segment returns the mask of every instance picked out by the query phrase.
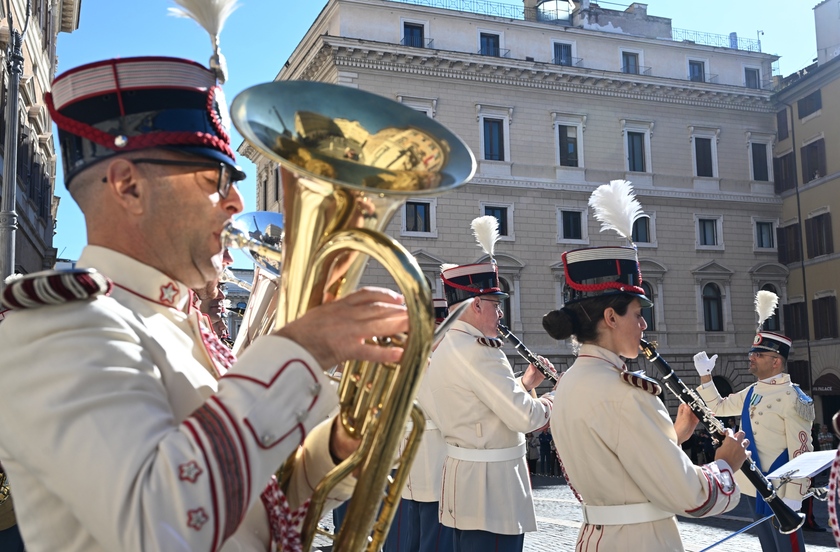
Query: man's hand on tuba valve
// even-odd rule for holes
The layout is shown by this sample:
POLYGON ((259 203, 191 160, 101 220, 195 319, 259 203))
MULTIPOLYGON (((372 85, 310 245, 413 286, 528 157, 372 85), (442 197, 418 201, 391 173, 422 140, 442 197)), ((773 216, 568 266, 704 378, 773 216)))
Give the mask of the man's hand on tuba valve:
POLYGON ((385 288, 363 288, 335 301, 312 308, 303 316, 287 324, 274 334, 291 339, 309 351, 324 369, 328 369, 346 360, 361 360, 392 363, 398 362, 403 354, 403 347, 383 347, 370 340, 376 336, 393 335, 408 331, 408 313, 401 295, 385 288))

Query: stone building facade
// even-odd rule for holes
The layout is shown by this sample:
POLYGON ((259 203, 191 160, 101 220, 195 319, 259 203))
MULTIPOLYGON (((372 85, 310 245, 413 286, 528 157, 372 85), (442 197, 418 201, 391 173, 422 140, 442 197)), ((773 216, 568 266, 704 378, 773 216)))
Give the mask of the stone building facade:
MULTIPOLYGON (((586 204, 593 189, 616 178, 631 181, 648 217, 636 224, 636 240, 641 268, 655 305, 649 313, 649 336, 689 384, 697 381, 690 359, 699 349, 718 354, 718 385, 724 392, 750 383, 746 353, 756 329, 753 301, 756 290, 769 286, 786 301, 789 267, 778 263, 775 237, 783 202, 774 192, 773 155, 775 113, 769 88, 775 57, 759 52, 757 44, 732 36, 714 36, 671 28, 670 19, 648 15, 646 4, 635 3, 623 10, 607 10, 592 2, 536 2, 527 0, 522 7, 482 3, 484 13, 475 13, 470 2, 362 0, 329 0, 275 79, 319 80, 371 91, 425 112, 459 135, 476 154, 478 172, 467 185, 440 197, 409 199, 387 230, 415 255, 437 297, 443 296, 438 272, 441 263, 471 263, 485 260, 469 229, 471 219, 489 213, 499 217, 503 235, 495 250, 500 274, 511 298, 505 304, 507 324, 533 351, 547 356, 561 369, 573 362, 571 343, 553 341, 541 328, 542 314, 563 304, 564 276, 560 253, 579 247, 623 244, 613 233, 601 234, 586 204)), ((240 150, 258 165, 258 208, 278 211, 281 190, 277 167, 244 143, 240 150)), ((390 285, 390 278, 372 262, 365 276, 368 283, 390 285)), ((527 363, 510 350, 509 355, 519 370, 527 363)))
POLYGON ((840 255, 833 245, 840 237, 832 222, 832 216, 840 207, 840 161, 835 154, 840 143, 840 3, 826 0, 814 7, 818 62, 786 78, 774 98, 777 108, 777 142, 774 149, 777 190, 783 201, 778 239, 780 260, 790 271, 787 302, 784 307, 785 331, 794 341, 795 356, 790 366, 791 373, 816 399, 817 423, 830 423, 831 416, 840 409, 840 336, 837 319, 837 275, 840 271, 840 255))
MULTIPOLYGON (((15 259, 13 271, 19 273, 29 273, 54 267, 57 251, 52 245, 59 198, 54 196, 54 187, 57 157, 53 137, 52 122, 43 101, 43 94, 49 89, 57 67, 56 44, 58 32, 72 32, 78 28, 82 0, 31 0, 31 16, 23 43, 24 70, 20 80, 19 95, 16 210, 18 225, 15 235, 15 259)), ((0 4, 0 112, 0 152, 4 146, 5 134, 9 132, 6 113, 9 77, 7 63, 10 32, 6 10, 7 2, 0 4)), ((24 27, 26 2, 22 0, 11 0, 14 30, 20 32, 24 27)))

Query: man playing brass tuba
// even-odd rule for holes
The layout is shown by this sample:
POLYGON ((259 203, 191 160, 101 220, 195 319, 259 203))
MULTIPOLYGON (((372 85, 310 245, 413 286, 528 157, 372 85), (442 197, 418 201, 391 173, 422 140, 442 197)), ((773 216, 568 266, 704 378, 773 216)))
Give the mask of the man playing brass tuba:
MULTIPOLYGON (((284 500, 294 509, 311 493, 311 485, 357 447, 327 415, 338 404, 333 385, 322 371, 348 358, 385 362, 398 362, 403 349, 368 345, 366 339, 409 330, 402 296, 385 290, 367 288, 320 307, 251 345, 237 362, 227 350, 212 346, 189 299, 191 289, 202 287, 220 272, 221 229, 243 206, 236 182, 245 177, 233 158, 229 137, 220 122, 216 74, 195 62, 172 58, 127 58, 83 65, 56 78, 48 104, 58 126, 67 188, 84 213, 89 241, 75 271, 40 273, 7 285, 3 301, 14 309, 0 329, 0 344, 5 354, 4 390, 11 397, 27 397, 25 410, 16 399, 0 403, 0 459, 15 484, 16 508, 27 551, 266 550, 270 540, 294 540, 284 500), (271 481, 275 470, 297 450, 287 498, 271 481)), ((349 497, 352 481, 335 489, 333 499, 349 497)))

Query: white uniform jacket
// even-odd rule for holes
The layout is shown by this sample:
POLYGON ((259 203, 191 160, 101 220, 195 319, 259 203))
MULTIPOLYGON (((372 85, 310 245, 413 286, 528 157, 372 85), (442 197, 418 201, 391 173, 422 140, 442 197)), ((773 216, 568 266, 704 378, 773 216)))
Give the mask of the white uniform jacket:
POLYGON ((423 409, 426 419, 426 425, 422 433, 422 437, 417 454, 411 466, 409 476, 402 493, 402 498, 419 502, 438 502, 440 498, 443 462, 446 455, 444 440, 439 430, 429 416, 428 411, 435 406, 429 390, 427 379, 425 375, 418 390, 417 399, 418 405, 423 409))
MULTIPOLYGON (((766 473, 776 458, 787 448, 790 460, 803 453, 813 451, 811 428, 813 420, 813 407, 808 408, 800 399, 802 392, 791 382, 789 374, 783 373, 774 377, 759 381, 741 391, 722 398, 712 382, 698 387, 698 394, 718 416, 741 416, 745 398, 750 388, 754 388, 749 413, 755 441, 762 469, 766 473)), ((801 506, 801 502, 810 485, 810 479, 800 477, 784 485, 776 492, 790 507, 797 511, 801 506)), ((736 475, 736 480, 744 493, 755 497, 756 489, 740 471, 736 475)))
MULTIPOLYGON (((654 393, 626 382, 622 377, 623 363, 619 356, 598 346, 582 345, 578 358, 558 383, 551 421, 552 435, 570 484, 586 506, 616 506, 648 503, 662 512, 701 517, 719 514, 735 507, 741 497, 727 462, 719 461, 696 467, 677 444, 677 436, 667 410, 654 393)), ((682 551, 683 547, 674 515, 654 521, 616 525, 583 524, 578 537, 576 551, 604 551, 635 550, 649 552, 682 551)))
POLYGON ((528 469, 525 457, 524 434, 544 426, 547 422, 551 411, 550 401, 536 398, 524 390, 520 380, 514 378, 511 366, 502 350, 478 343, 478 338, 485 338, 476 328, 466 322, 456 321, 433 355, 426 377, 432 404, 423 404, 448 445, 469 449, 508 449, 522 445, 522 455, 515 459, 493 462, 459 460, 447 455, 444 462, 439 521, 444 525, 464 530, 482 530, 499 534, 519 534, 537 529, 528 469))
POLYGON ((309 494, 312 486, 332 465, 328 449, 330 426, 324 419, 337 401, 335 391, 313 357, 296 343, 273 335, 259 339, 220 380, 216 374, 225 371, 223 352, 210 353, 202 340, 201 314, 190 305, 188 288, 152 268, 105 248, 87 246, 78 266, 95 268, 115 282, 110 297, 15 311, 0 325, 0 349, 4 353, 3 386, 6 399, 0 402, 0 460, 9 473, 19 524, 28 551, 191 551, 230 550, 266 550, 269 542, 267 515, 259 497, 275 470, 305 441, 288 495, 293 508, 309 494))

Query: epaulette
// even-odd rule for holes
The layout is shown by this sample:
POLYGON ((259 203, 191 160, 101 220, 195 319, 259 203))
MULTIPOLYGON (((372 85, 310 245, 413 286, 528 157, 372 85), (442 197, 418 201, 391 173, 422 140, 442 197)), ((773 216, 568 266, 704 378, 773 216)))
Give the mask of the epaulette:
POLYGON ((493 348, 501 348, 504 343, 502 339, 489 337, 479 337, 475 340, 481 345, 493 348))
POLYGON ((47 270, 23 276, 12 276, 6 280, 6 286, 0 299, 0 304, 9 309, 21 309, 79 301, 87 300, 100 295, 107 295, 111 292, 113 285, 109 279, 94 269, 69 269, 65 270, 47 270))
POLYGON ((815 418, 815 408, 813 399, 807 395, 804 391, 802 391, 798 384, 792 384, 792 385, 796 392, 797 396, 796 408, 797 414, 801 416, 804 419, 812 422, 815 418))
POLYGON ((641 372, 631 372, 621 372, 620 377, 624 382, 657 396, 661 394, 662 390, 660 384, 655 380, 645 375, 641 372))

